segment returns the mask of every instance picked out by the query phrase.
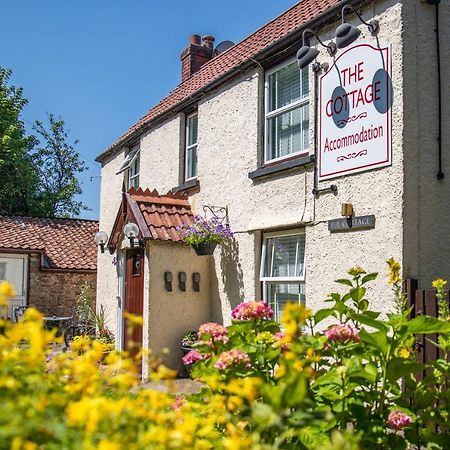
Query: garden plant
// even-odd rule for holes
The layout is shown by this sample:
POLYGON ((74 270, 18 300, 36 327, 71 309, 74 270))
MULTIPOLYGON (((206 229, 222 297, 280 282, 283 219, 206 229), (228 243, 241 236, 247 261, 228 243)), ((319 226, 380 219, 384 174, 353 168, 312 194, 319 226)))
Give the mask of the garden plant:
MULTIPOLYGON (((349 271, 350 277, 336 281, 348 291, 344 294, 334 292, 328 299, 329 307, 313 313, 300 304, 288 304, 284 309, 281 325, 273 321, 271 308, 262 302, 241 303, 232 313, 232 324, 227 327, 213 323, 203 324, 198 331, 199 339, 185 359, 194 364, 192 375, 206 385, 200 393, 186 397, 176 396, 169 393, 135 389, 139 384, 134 363, 123 354, 112 352, 104 358, 100 342, 75 341, 68 352, 52 356, 49 344, 55 340, 53 333, 43 329, 39 313, 30 309, 19 324, 2 323, 4 333, 0 335, 0 449, 207 449, 400 449, 417 448, 442 449, 450 448, 449 426, 450 396, 448 386, 450 367, 447 356, 450 349, 450 321, 444 280, 434 281, 440 307, 440 318, 421 316, 411 319, 401 289, 400 266, 394 260, 389 260, 389 281, 393 288, 396 311, 383 318, 371 309, 366 294, 367 285, 378 276, 357 267, 349 271), (424 365, 417 362, 415 345, 418 334, 439 335, 436 344, 444 357, 424 365), (426 376, 422 379, 416 376, 425 370, 426 376)), ((143 356, 149 362, 151 379, 172 378, 175 373, 157 364, 151 352, 143 356)), ((5 283, 0 290, 0 302, 12 293, 5 283)))

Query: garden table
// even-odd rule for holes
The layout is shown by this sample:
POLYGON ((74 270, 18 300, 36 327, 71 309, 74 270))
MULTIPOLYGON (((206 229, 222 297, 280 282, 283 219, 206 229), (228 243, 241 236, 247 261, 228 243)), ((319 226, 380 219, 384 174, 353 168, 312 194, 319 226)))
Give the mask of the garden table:
POLYGON ((73 316, 58 316, 55 315, 43 317, 44 325, 47 329, 57 328, 59 334, 63 336, 66 346, 69 346, 66 340, 66 336, 67 326, 63 326, 69 323, 69 321, 73 319, 73 316))

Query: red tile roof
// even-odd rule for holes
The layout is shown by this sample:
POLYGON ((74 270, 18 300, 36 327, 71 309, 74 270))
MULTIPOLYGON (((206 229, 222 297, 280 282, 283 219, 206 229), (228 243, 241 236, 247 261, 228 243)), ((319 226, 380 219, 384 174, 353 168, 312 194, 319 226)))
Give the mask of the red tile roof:
POLYGON ((197 72, 181 84, 149 111, 111 146, 96 159, 99 160, 123 143, 139 130, 154 120, 211 83, 218 80, 243 63, 256 57, 259 53, 306 24, 330 8, 342 3, 342 0, 302 0, 282 14, 266 24, 239 43, 209 61, 197 72))
POLYGON ((0 216, 0 254, 3 249, 25 251, 37 251, 43 253, 51 268, 56 269, 79 270, 97 270, 97 247, 94 241, 94 236, 98 229, 98 222, 94 221, 75 219, 40 218, 24 217, 12 217, 0 216))
POLYGON ((174 242, 181 241, 181 237, 177 229, 178 226, 193 223, 193 213, 189 204, 187 195, 183 193, 174 193, 170 191, 166 195, 161 195, 155 190, 151 191, 148 189, 144 190, 140 188, 136 190, 132 188, 125 194, 116 219, 108 246, 114 250, 117 245, 121 235, 124 224, 128 221, 132 221, 136 223, 140 230, 140 238, 151 240, 174 241, 174 242))

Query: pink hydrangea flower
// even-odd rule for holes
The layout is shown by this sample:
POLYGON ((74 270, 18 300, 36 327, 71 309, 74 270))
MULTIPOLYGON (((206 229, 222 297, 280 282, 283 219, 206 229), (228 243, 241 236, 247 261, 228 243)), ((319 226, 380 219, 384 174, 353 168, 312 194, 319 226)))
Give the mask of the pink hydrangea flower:
POLYGON ((287 338, 285 332, 281 331, 277 332, 274 336, 275 337, 276 341, 273 346, 278 348, 279 347, 280 347, 282 352, 284 352, 288 350, 288 345, 287 338))
POLYGON ((193 349, 183 357, 183 363, 187 365, 192 364, 198 361, 206 359, 209 355, 202 354, 197 351, 199 350, 193 349))
POLYGON ((400 411, 394 411, 389 414, 388 419, 388 426, 393 429, 399 430, 411 424, 412 422, 412 418, 408 415, 400 411))
POLYGON ((251 368, 251 361, 247 353, 239 350, 233 349, 234 350, 226 351, 221 353, 218 360, 214 366, 216 368, 220 370, 225 370, 235 366, 242 365, 247 368, 251 368))
POLYGON ((178 395, 174 397, 176 398, 175 399, 171 406, 172 410, 177 411, 181 409, 181 408, 186 402, 183 397, 182 397, 178 395))
POLYGON ((266 303, 262 301, 255 301, 251 302, 245 302, 241 303, 234 308, 231 314, 233 319, 238 320, 263 319, 269 319, 273 317, 273 312, 270 306, 266 303))
POLYGON ((209 323, 202 324, 199 328, 198 334, 200 338, 204 335, 210 335, 211 337, 210 341, 201 340, 200 342, 207 345, 212 346, 214 342, 219 342, 227 343, 229 339, 228 338, 228 330, 224 327, 218 323, 208 322, 209 323))
POLYGON ((344 343, 352 341, 355 342, 359 342, 360 338, 358 332, 358 330, 351 326, 346 324, 340 324, 332 327, 325 331, 324 333, 328 340, 336 342, 344 343))

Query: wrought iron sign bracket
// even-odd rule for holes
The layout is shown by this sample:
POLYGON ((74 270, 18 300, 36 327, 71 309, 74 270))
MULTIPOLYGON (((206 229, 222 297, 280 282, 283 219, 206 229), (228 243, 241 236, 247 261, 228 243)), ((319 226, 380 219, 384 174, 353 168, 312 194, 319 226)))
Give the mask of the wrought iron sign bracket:
POLYGON ((203 211, 206 215, 209 213, 215 219, 227 225, 229 224, 228 207, 229 206, 223 207, 221 207, 209 205, 204 205, 203 207, 203 211))

